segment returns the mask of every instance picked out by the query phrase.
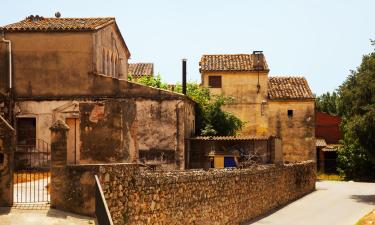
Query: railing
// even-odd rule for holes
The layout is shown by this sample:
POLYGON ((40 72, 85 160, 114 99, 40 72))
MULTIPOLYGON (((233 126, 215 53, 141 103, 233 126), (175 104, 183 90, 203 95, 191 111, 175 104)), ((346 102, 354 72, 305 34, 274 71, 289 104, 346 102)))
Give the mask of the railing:
POLYGON ((113 225, 113 223, 112 218, 107 205, 106 202, 99 180, 96 174, 95 177, 95 212, 97 220, 99 225, 113 225))
POLYGON ((14 196, 13 198, 15 203, 24 203, 47 202, 51 201, 49 192, 50 188, 50 147, 48 143, 40 139, 29 139, 21 144, 18 144, 14 153, 14 173, 13 178, 14 184, 14 196))

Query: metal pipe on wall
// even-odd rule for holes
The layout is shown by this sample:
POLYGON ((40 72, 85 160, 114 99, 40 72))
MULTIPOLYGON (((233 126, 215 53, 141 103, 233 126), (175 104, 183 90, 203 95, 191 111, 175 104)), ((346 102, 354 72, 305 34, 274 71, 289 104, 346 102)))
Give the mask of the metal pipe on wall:
POLYGON ((2 41, 7 44, 8 44, 9 48, 8 54, 9 60, 8 59, 9 65, 9 88, 11 92, 12 88, 12 44, 10 40, 5 39, 5 34, 3 30, 2 37, 2 41))
POLYGON ((182 59, 182 92, 185 96, 187 92, 186 88, 187 90, 186 85, 186 78, 187 74, 186 69, 186 61, 187 61, 186 59, 182 59))

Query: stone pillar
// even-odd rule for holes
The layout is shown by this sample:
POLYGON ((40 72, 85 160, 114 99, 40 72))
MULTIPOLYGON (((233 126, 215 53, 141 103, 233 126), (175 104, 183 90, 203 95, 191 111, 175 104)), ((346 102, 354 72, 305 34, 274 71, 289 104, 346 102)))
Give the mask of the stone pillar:
POLYGON ((60 195, 61 191, 61 186, 64 181, 62 181, 62 177, 58 175, 61 174, 61 170, 64 170, 67 164, 67 133, 69 128, 62 120, 58 120, 50 127, 51 133, 51 207, 55 208, 59 208, 62 198, 60 195))
POLYGON ((270 137, 269 140, 269 142, 271 146, 271 163, 278 164, 283 164, 283 154, 282 145, 282 141, 280 138, 274 137, 270 137))
POLYGON ((13 127, 0 115, 0 207, 8 207, 12 206, 13 202, 13 179, 14 161, 15 139, 15 131, 13 127))

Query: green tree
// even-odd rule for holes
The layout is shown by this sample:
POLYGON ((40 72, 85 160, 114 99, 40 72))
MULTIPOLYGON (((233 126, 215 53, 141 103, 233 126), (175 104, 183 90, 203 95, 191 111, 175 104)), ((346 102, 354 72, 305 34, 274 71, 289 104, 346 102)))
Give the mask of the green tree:
MULTIPOLYGON (((217 135, 222 136, 235 135, 242 128, 244 123, 238 118, 232 114, 224 111, 220 108, 225 104, 231 103, 232 99, 228 97, 220 96, 210 95, 209 89, 201 86, 196 82, 187 82, 187 95, 193 100, 197 103, 196 112, 196 133, 199 135, 217 135)), ((137 80, 137 82, 148 86, 160 88, 180 93, 182 93, 182 84, 169 85, 162 81, 161 77, 159 74, 155 77, 143 77, 137 80)))
POLYGON ((346 174, 350 178, 363 178, 365 177, 375 179, 375 90, 375 51, 363 56, 361 65, 355 70, 351 71, 351 73, 341 86, 339 87, 338 94, 340 97, 338 103, 338 110, 343 119, 341 129, 344 135, 343 146, 339 153, 338 161, 340 170, 346 174))
POLYGON ((324 93, 316 98, 316 109, 321 112, 325 112, 333 115, 337 115, 338 113, 338 103, 339 97, 335 91, 333 91, 332 94, 330 92, 324 93))

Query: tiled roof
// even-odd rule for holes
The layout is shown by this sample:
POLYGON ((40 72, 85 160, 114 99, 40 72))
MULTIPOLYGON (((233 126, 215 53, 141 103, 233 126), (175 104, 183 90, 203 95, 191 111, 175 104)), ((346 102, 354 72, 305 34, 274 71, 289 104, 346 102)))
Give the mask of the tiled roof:
POLYGON ((30 16, 25 19, 16 23, 11 24, 0 27, 0 30, 11 31, 90 31, 97 30, 111 23, 115 22, 115 18, 110 17, 96 18, 46 18, 39 16, 30 16))
POLYGON ((327 152, 338 151, 339 149, 342 145, 338 144, 335 144, 331 145, 327 145, 326 147, 322 148, 322 151, 327 152))
POLYGON ((313 99, 314 97, 305 78, 303 77, 269 77, 268 88, 268 92, 269 98, 270 100, 283 99, 313 99))
POLYGON ((153 74, 153 63, 132 63, 134 64, 129 64, 129 68, 128 73, 130 74, 135 78, 139 78, 146 75, 147 76, 152 76, 153 74))
POLYGON ((268 70, 268 66, 266 62, 265 58, 263 54, 222 54, 220 55, 203 55, 199 63, 201 72, 208 71, 254 71, 259 70, 261 71, 268 70), (257 62, 259 57, 259 63, 257 62))
POLYGON ((195 140, 214 140, 223 141, 240 140, 268 140, 269 137, 265 136, 196 136, 188 139, 195 140))
POLYGON ((316 138, 316 147, 323 147, 327 146, 327 144, 325 140, 326 139, 316 138))

